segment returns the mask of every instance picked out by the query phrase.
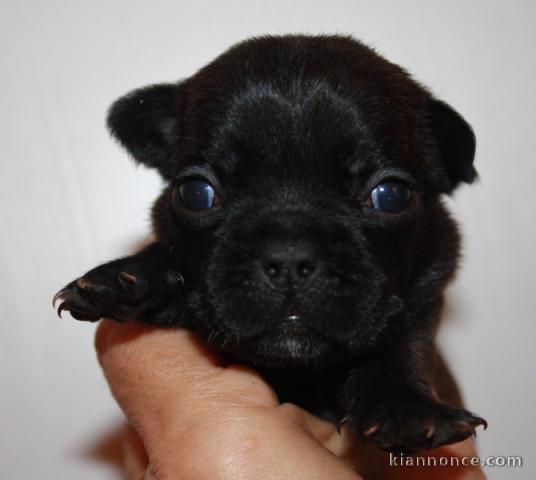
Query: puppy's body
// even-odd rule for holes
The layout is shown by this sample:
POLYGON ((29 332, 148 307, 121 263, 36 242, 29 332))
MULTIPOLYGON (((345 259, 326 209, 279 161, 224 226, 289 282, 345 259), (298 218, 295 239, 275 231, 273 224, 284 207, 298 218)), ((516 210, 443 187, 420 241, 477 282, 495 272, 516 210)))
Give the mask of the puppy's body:
POLYGON ((338 420, 348 422, 357 434, 389 450, 414 451, 460 440, 470 435, 483 420, 466 411, 443 404, 433 394, 434 329, 443 290, 456 270, 460 238, 439 197, 450 192, 461 182, 471 182, 476 174, 472 165, 475 143, 471 128, 452 108, 437 100, 399 68, 351 38, 288 36, 252 39, 234 47, 193 76, 177 84, 150 86, 123 97, 112 106, 109 117, 110 130, 139 162, 158 169, 168 183, 152 211, 157 242, 140 253, 98 267, 60 291, 60 310, 67 309, 77 319, 96 320, 104 315, 120 320, 135 317, 144 322, 191 328, 229 356, 259 368, 274 382, 282 400, 294 401, 315 410, 335 412, 338 420))

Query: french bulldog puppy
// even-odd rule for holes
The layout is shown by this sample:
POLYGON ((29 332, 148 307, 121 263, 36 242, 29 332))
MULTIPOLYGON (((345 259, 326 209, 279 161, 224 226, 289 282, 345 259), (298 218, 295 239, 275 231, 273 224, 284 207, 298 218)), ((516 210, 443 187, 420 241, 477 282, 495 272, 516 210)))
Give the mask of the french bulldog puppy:
POLYGON ((411 453, 466 439, 486 420, 440 400, 433 384, 435 359, 434 334, 444 289, 457 269, 460 239, 457 228, 442 203, 441 196, 474 179, 475 137, 468 123, 454 110, 412 79, 405 71, 350 37, 297 35, 257 37, 235 45, 191 77, 177 83, 153 85, 134 91, 116 101, 109 110, 108 127, 136 161, 159 171, 166 184, 152 211, 156 242, 139 253, 97 267, 63 288, 54 299, 76 319, 94 321, 104 317, 191 329, 232 360, 251 365, 267 375, 282 400, 291 401, 349 425, 358 436, 386 450, 411 453))

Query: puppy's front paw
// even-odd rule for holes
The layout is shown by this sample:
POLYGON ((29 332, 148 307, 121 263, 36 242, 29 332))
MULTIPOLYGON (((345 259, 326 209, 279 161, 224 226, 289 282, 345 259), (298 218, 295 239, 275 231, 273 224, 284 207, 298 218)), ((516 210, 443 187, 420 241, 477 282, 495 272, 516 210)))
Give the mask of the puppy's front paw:
POLYGON ((398 392, 394 392, 387 398, 378 398, 374 396, 362 397, 355 403, 355 408, 340 422, 349 424, 353 431, 363 440, 373 442, 386 451, 409 454, 464 440, 475 433, 476 427, 480 425, 487 427, 487 421, 465 410, 449 406, 419 392, 404 393, 398 392))
POLYGON ((61 301, 57 310, 59 315, 66 310, 75 318, 79 320, 96 321, 103 317, 110 317, 119 320, 126 320, 154 307, 164 299, 174 294, 178 295, 183 283, 181 274, 172 270, 151 269, 143 268, 144 272, 137 263, 124 259, 100 266, 70 283, 56 294, 53 299, 54 307, 57 301, 61 301))

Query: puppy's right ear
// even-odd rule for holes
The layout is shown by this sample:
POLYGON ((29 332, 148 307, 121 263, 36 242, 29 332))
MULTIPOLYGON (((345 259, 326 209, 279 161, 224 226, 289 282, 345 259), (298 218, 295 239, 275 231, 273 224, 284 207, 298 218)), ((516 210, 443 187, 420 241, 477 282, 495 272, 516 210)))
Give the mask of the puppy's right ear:
POLYGON ((171 158, 179 132, 180 98, 180 84, 159 84, 136 90, 120 98, 112 104, 108 112, 107 123, 109 129, 113 136, 120 142, 136 161, 152 168, 156 168, 164 178, 168 178, 171 174, 172 167, 171 158))
POLYGON ((427 118, 431 136, 431 141, 434 146, 433 151, 431 169, 434 173, 436 186, 442 193, 450 193, 462 182, 471 183, 476 179, 477 173, 473 165, 475 154, 476 142, 474 133, 471 127, 462 116, 446 103, 432 98, 427 103, 427 118))

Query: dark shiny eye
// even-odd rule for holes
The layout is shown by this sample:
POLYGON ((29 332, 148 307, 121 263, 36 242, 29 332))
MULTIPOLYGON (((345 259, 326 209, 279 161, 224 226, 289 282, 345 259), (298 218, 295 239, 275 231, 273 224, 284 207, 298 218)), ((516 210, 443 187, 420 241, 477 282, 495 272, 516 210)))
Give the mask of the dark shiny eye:
POLYGON ((173 200, 175 204, 179 201, 185 207, 190 210, 201 211, 213 208, 217 203, 218 198, 212 185, 205 180, 197 178, 191 178, 183 181, 173 192, 173 200))
POLYGON ((372 192, 370 199, 372 208, 387 213, 399 213, 406 209, 410 203, 412 196, 412 191, 408 185, 399 181, 391 180, 393 181, 386 181, 376 186, 372 192))

